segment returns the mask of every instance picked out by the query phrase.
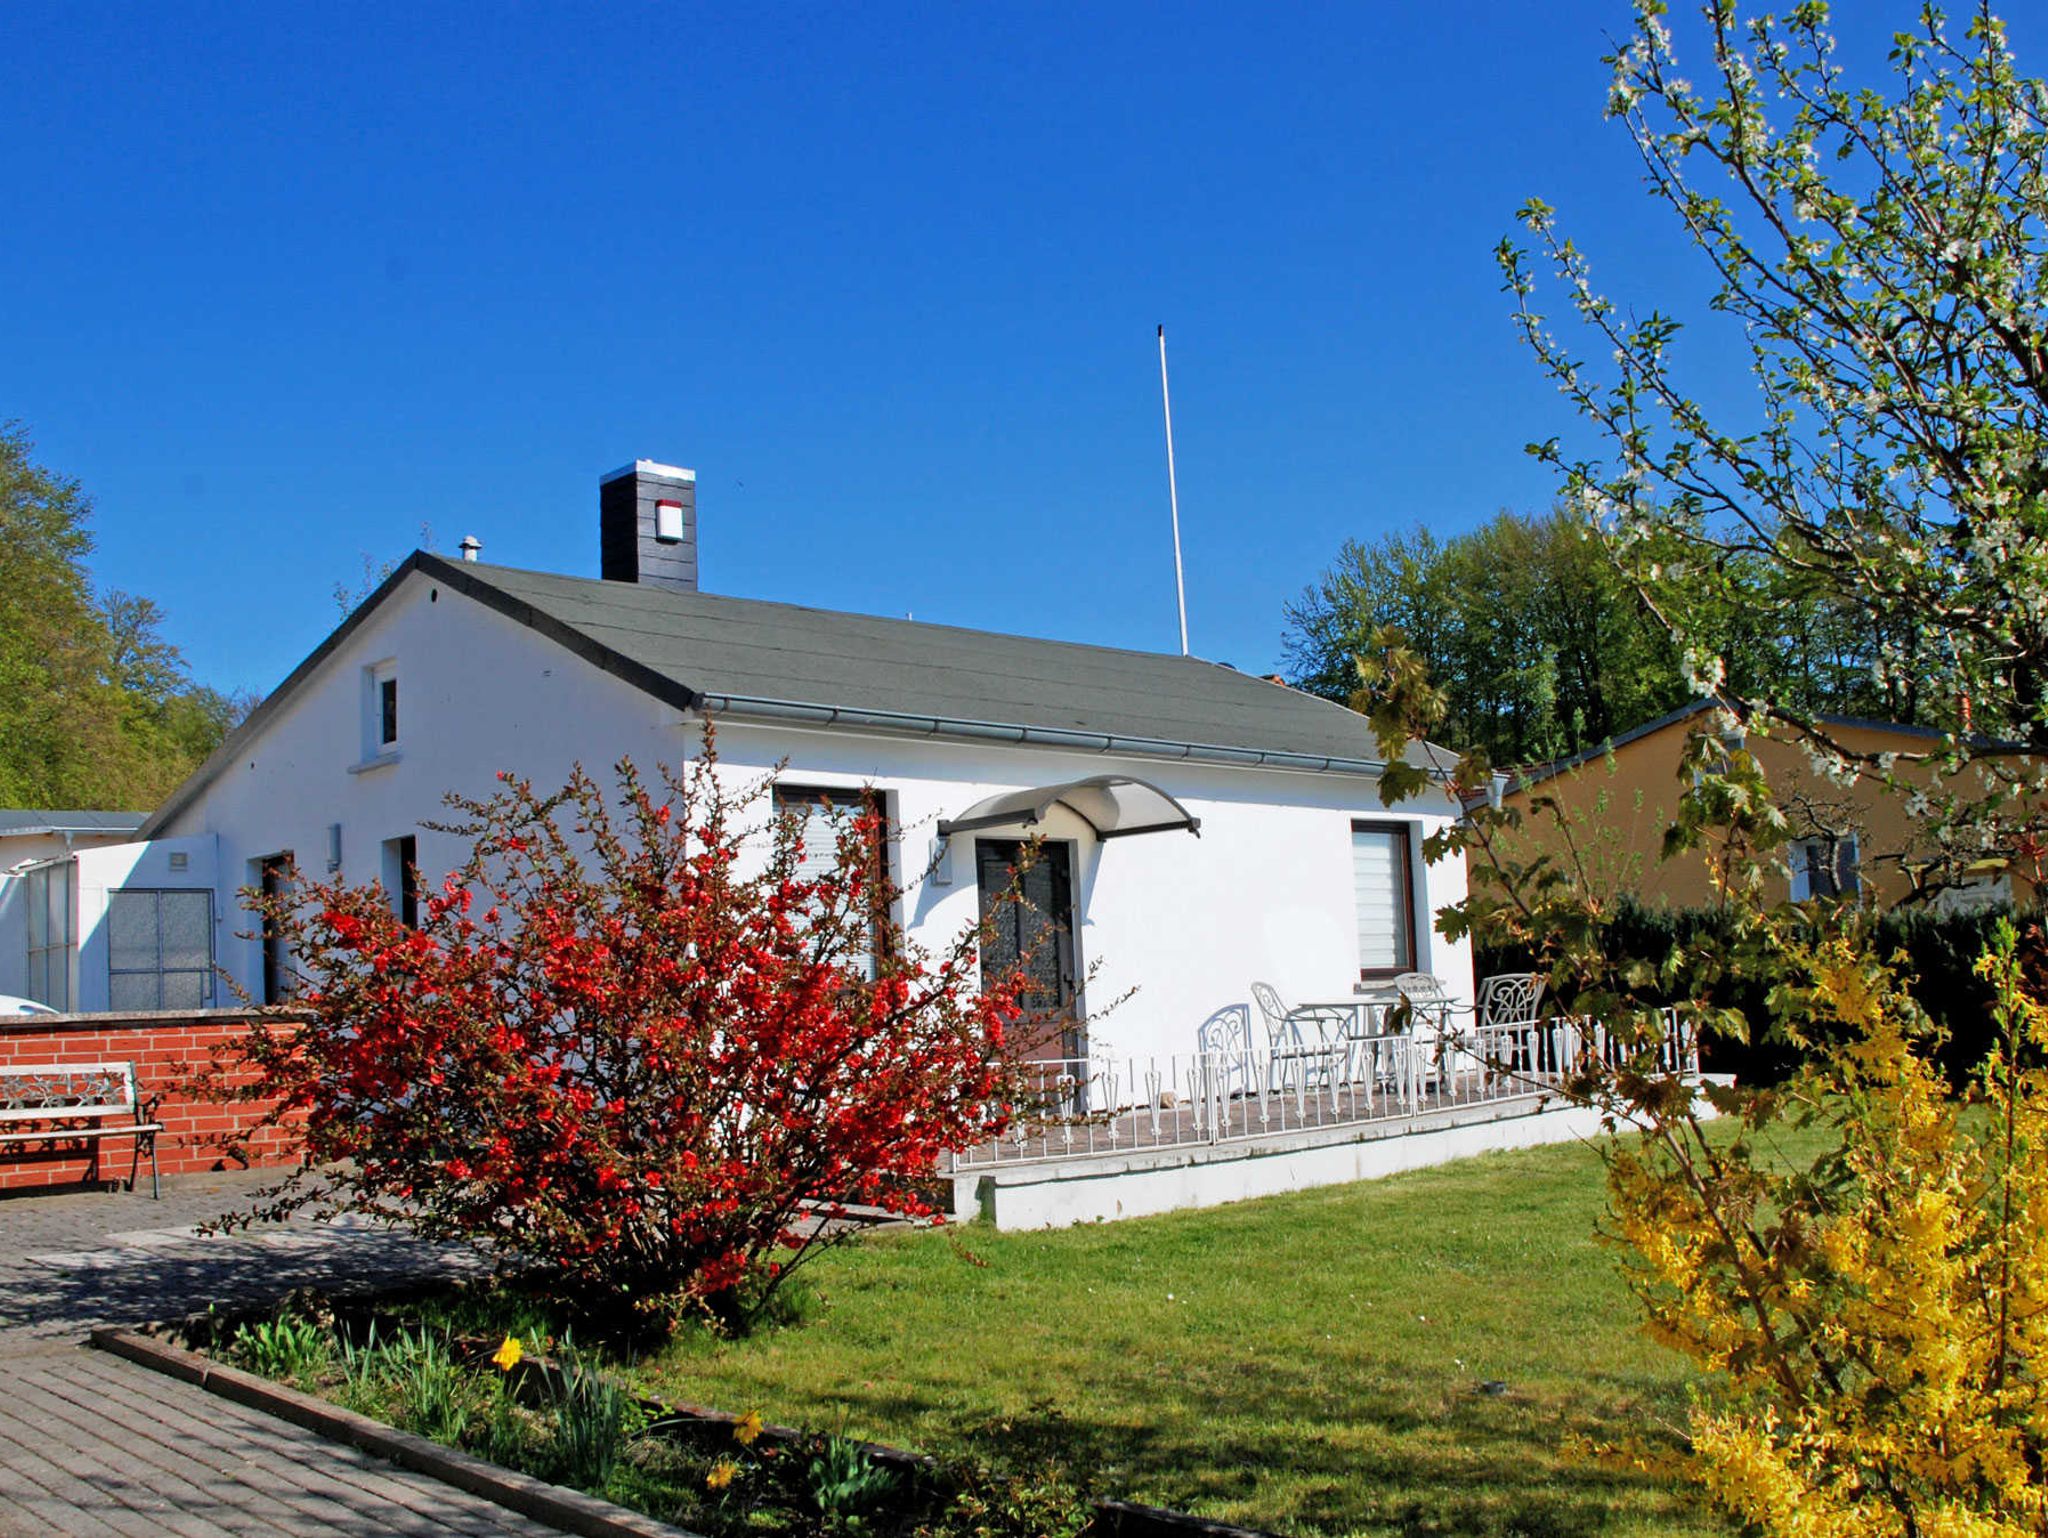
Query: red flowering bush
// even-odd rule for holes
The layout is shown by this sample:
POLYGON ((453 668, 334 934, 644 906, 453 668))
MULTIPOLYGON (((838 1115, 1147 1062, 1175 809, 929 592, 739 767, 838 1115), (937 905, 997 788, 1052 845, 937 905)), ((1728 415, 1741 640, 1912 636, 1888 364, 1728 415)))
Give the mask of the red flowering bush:
POLYGON ((249 1219, 311 1205, 400 1218, 428 1236, 478 1241, 550 1280, 576 1306, 625 1303, 658 1319, 691 1298, 728 1312, 754 1305, 830 1238, 814 1220, 853 1200, 920 1214, 908 1182, 932 1173, 939 1156, 1000 1132, 1007 1095, 1003 1048, 1022 977, 983 986, 974 929, 940 955, 920 950, 896 928, 879 815, 841 817, 830 867, 805 862, 800 820, 762 817, 766 784, 737 795, 722 787, 708 737, 702 757, 652 788, 624 761, 612 799, 581 769, 553 796, 509 776, 490 800, 450 799, 473 852, 405 925, 380 885, 311 884, 248 903, 288 946, 298 980, 293 1013, 261 1018, 237 1045, 238 1067, 257 1070, 235 1094, 270 1105, 262 1124, 302 1120, 308 1159, 249 1219))

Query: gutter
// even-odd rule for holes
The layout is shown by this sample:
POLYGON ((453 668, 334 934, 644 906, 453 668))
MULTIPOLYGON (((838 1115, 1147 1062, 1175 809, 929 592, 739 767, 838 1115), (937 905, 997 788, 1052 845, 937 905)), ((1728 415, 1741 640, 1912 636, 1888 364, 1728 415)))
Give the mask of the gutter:
POLYGON ((1068 749, 1072 751, 1377 777, 1386 767, 1382 761, 1175 741, 849 707, 841 707, 755 696, 699 693, 693 705, 699 712, 756 720, 813 725, 863 727, 901 734, 1068 749))

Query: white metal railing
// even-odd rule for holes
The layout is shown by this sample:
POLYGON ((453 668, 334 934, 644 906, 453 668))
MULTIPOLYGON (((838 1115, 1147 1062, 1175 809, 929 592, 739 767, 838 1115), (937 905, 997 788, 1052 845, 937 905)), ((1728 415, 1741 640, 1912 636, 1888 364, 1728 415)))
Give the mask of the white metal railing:
POLYGON ((1666 1009, 1658 1036, 1631 1043, 1584 1017, 1561 1017, 1410 1033, 1334 1037, 1320 1042, 1160 1056, 1062 1058, 1025 1064, 1005 1134, 950 1157, 950 1171, 1260 1138, 1278 1134, 1414 1117, 1422 1113, 1532 1097, 1558 1097, 1590 1067, 1632 1065, 1648 1071, 1697 1075, 1697 1045, 1676 1010, 1666 1009))

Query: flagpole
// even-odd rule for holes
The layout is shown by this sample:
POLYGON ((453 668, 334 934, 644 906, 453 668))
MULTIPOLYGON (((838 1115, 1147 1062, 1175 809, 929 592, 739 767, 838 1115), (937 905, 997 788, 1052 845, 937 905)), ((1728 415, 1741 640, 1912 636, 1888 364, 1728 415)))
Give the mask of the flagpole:
POLYGON ((1171 413, 1164 326, 1157 327, 1169 481, 1169 491, 1173 539, 1176 593, 1179 623, 1180 651, 1183 656, 1189 655, 1188 632, 1176 481, 1171 413))

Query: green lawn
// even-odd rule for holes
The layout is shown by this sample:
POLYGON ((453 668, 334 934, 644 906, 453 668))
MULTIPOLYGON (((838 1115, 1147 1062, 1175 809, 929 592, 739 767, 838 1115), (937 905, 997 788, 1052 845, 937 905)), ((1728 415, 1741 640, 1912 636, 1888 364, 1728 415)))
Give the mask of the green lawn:
POLYGON ((805 1322, 733 1342, 686 1335, 640 1373, 668 1396, 927 1450, 1059 1456, 1099 1493, 1160 1504, 1297 1535, 1726 1533, 1688 1498, 1590 1464, 1567 1450, 1574 1433, 1608 1437, 1677 1423, 1684 1413, 1684 1365, 1640 1336, 1635 1307, 1591 1233, 1603 1182, 1594 1153, 1569 1145, 1477 1159, 1396 1178, 1166 1217, 1040 1234, 998 1234, 980 1226, 876 1237, 823 1258, 809 1274, 818 1302, 805 1322))

